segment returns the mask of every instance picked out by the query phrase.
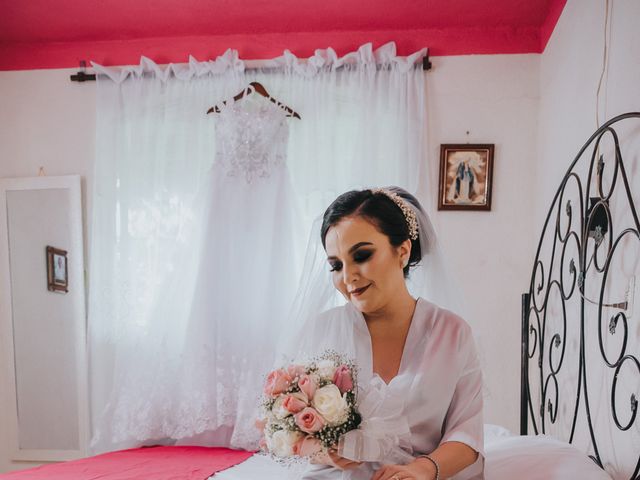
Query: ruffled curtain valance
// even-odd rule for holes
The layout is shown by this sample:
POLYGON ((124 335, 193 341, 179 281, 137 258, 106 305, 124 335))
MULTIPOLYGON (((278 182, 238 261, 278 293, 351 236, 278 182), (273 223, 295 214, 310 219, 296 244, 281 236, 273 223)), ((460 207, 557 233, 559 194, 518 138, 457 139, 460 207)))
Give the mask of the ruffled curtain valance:
MULTIPOLYGON (((279 68, 292 71, 307 78, 318 74, 324 70, 335 70, 346 67, 354 66, 370 68, 376 68, 380 67, 396 70, 400 73, 406 73, 415 68, 416 64, 428 53, 426 47, 406 57, 397 56, 395 42, 390 42, 374 50, 371 43, 363 44, 358 50, 339 57, 333 48, 317 49, 312 57, 302 60, 286 49, 282 56, 261 62, 261 68, 279 68)), ((130 76, 139 77, 149 72, 153 72, 157 78, 164 82, 172 76, 185 81, 210 74, 219 75, 231 71, 240 73, 245 71, 246 66, 245 61, 241 60, 237 50, 228 49, 225 53, 214 60, 206 61, 199 61, 191 56, 186 64, 169 64, 165 66, 159 65, 149 58, 142 56, 139 65, 122 67, 105 67, 91 61, 93 67, 98 73, 106 75, 117 83, 121 83, 130 76)))

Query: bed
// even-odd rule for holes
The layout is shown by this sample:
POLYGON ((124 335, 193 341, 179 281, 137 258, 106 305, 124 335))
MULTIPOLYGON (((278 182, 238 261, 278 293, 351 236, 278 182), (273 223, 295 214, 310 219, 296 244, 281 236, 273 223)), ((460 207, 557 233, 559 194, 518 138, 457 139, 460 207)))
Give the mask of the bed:
MULTIPOLYGON (((640 178, 640 113, 629 113, 615 117, 592 134, 570 165, 551 202, 537 247, 528 293, 522 295, 521 346, 520 433, 514 433, 495 425, 485 425, 485 476, 488 480, 539 479, 549 480, 573 478, 600 480, 638 480, 640 467, 640 423, 637 418, 640 389, 640 312, 634 310, 635 277, 640 270, 640 226, 633 196, 640 194, 638 185, 634 193, 623 158, 632 156, 631 173, 640 178)), ((27 480, 64 478, 68 480, 150 478, 158 479, 263 480, 296 479, 302 466, 284 468, 263 455, 218 448, 188 447, 156 447, 130 450, 3 475, 0 478, 27 480), (166 462, 167 468, 158 469, 158 462, 166 462)))

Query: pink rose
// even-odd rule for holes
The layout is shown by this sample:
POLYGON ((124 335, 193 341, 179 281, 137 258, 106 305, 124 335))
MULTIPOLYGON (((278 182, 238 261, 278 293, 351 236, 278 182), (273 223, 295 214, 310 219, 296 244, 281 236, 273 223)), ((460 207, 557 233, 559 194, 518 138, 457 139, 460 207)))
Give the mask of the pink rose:
POLYGON ((345 394, 344 393, 353 389, 353 381, 349 367, 342 365, 337 368, 333 378, 333 383, 337 386, 341 393, 345 394))
POLYGON ((287 367, 287 372, 291 378, 294 378, 299 377, 304 374, 305 374, 305 370, 304 366, 300 365, 295 365, 295 364, 287 367))
POLYGON ((308 433, 314 433, 322 429, 324 425, 324 422, 322 418, 314 408, 307 407, 295 415, 295 420, 296 424, 303 432, 308 433))
POLYGON ((279 369, 280 370, 275 370, 270 373, 269 374, 266 380, 264 388, 264 393, 269 396, 273 397, 287 390, 290 386, 292 379, 285 370, 279 369))
POLYGON ((310 401, 314 395, 317 388, 317 383, 315 379, 311 376, 306 374, 300 376, 298 381, 298 385, 300 389, 307 397, 310 401))
POLYGON ((301 393, 297 393, 295 394, 287 395, 284 400, 282 405, 284 409, 294 414, 299 412, 303 409, 309 405, 305 400, 305 395, 301 393))
POLYGON ((319 440, 311 436, 306 436, 294 445, 293 450, 294 455, 297 455, 303 457, 309 457, 313 455, 322 450, 322 446, 319 440))

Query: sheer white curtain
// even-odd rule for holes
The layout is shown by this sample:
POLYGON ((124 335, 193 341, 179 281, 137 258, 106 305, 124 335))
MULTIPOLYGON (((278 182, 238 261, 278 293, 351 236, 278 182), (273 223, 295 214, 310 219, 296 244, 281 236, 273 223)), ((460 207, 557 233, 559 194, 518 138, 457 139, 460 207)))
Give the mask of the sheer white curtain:
POLYGON ((273 346, 286 324, 286 313, 292 300, 311 221, 338 193, 362 186, 396 184, 415 192, 420 174, 424 175, 425 136, 424 74, 419 66, 425 50, 408 57, 397 57, 393 42, 374 51, 369 44, 339 59, 333 50, 320 50, 305 62, 287 52, 259 70, 248 70, 232 49, 216 60, 161 67, 145 57, 137 67, 109 68, 94 65, 98 73, 96 160, 90 257, 89 327, 93 440, 92 449, 97 452, 149 443, 191 443, 256 448, 258 435, 253 426, 263 373, 273 363, 273 346), (217 114, 205 115, 208 108, 232 97, 253 80, 261 82, 272 96, 299 112, 303 120, 290 120, 286 154, 291 195, 281 196, 282 188, 261 191, 257 184, 245 192, 230 189, 228 212, 230 216, 216 215, 212 226, 212 197, 221 186, 210 184, 216 149, 217 114), (243 274, 262 289, 226 289, 221 307, 219 294, 207 295, 207 289, 225 285, 225 277, 243 274), (296 247, 286 252, 265 240, 282 238, 283 232, 290 232, 296 247), (229 255, 221 245, 242 249, 241 260, 229 266, 223 261, 229 255), (240 225, 234 214, 249 209, 256 220, 240 225), (203 261, 219 256, 220 268, 202 269, 203 261), (265 236, 265 227, 274 231, 265 236))

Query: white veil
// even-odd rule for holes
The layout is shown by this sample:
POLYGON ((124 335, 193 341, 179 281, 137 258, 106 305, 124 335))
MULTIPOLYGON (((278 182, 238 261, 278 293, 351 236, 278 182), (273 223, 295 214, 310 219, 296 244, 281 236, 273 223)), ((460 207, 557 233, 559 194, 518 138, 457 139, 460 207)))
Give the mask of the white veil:
MULTIPOLYGON (((347 302, 337 291, 331 281, 330 272, 321 238, 322 215, 314 221, 308 244, 300 284, 292 307, 288 324, 291 328, 290 332, 282 338, 279 346, 277 359, 279 365, 300 357, 315 355, 327 349, 332 349, 347 354, 352 354, 352 329, 347 322, 342 322, 336 319, 335 308, 343 305, 347 302), (333 320, 329 326, 326 313, 333 310, 333 320)), ((418 225, 418 239, 422 255, 422 259, 410 269, 407 285, 410 292, 415 298, 419 297, 452 311, 462 316, 465 312, 464 300, 450 270, 448 269, 433 226, 428 216, 415 197, 403 189, 391 186, 384 189, 398 194, 410 206, 416 217, 418 225)))

